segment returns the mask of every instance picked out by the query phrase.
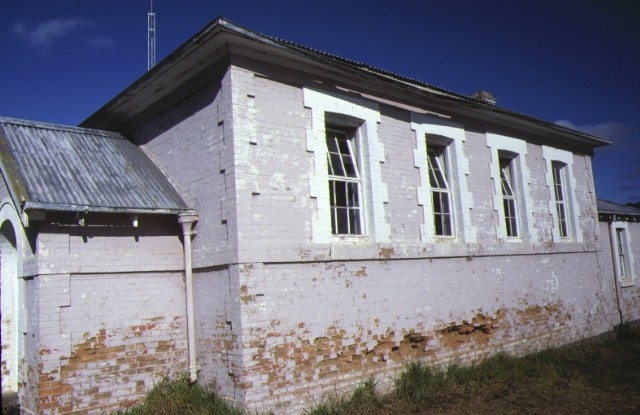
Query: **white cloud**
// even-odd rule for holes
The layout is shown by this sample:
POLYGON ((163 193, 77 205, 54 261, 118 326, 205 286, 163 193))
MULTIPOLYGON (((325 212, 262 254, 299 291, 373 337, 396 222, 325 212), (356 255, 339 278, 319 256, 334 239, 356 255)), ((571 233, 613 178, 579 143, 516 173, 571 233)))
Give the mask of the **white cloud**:
POLYGON ((68 35, 79 28, 91 25, 91 21, 87 19, 77 18, 57 18, 52 20, 39 24, 34 27, 30 27, 25 23, 17 23, 12 27, 12 32, 30 46, 46 49, 55 41, 68 35))
POLYGON ((555 124, 572 129, 603 138, 609 139, 615 142, 622 142, 628 135, 629 131, 623 124, 616 122, 608 122, 596 124, 577 125, 568 120, 557 120, 555 124))

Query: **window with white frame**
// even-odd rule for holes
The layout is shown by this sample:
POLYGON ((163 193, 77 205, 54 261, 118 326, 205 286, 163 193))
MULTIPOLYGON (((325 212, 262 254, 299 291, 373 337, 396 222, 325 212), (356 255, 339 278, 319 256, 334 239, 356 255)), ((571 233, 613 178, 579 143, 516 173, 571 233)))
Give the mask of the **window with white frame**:
POLYGON ((465 151, 467 138, 464 126, 442 117, 411 112, 411 129, 415 132, 414 165, 419 173, 420 181, 416 189, 418 204, 422 209, 423 222, 420 226, 421 241, 425 243, 475 243, 478 229, 471 221, 471 213, 474 202, 473 195, 469 190, 468 178, 470 173, 469 159, 465 151), (440 177, 437 177, 435 167, 439 167, 440 177))
POLYGON ((432 200, 434 221, 434 231, 436 236, 454 236, 454 231, 452 194, 447 146, 440 144, 428 144, 427 151, 427 158, 432 200))
POLYGON ((552 169, 554 201, 557 215, 556 224, 560 237, 565 238, 570 238, 570 230, 568 218, 567 193, 566 184, 566 164, 556 161, 551 162, 552 169))
POLYGON ((534 226, 533 211, 533 199, 530 192, 532 179, 527 159, 530 150, 527 142, 518 138, 487 132, 486 137, 491 156, 491 161, 489 173, 494 185, 493 206, 498 219, 496 231, 497 240, 511 242, 538 241, 538 228, 534 226))
POLYGON ((307 151, 311 154, 312 162, 309 178, 309 196, 312 200, 314 208, 311 220, 312 243, 332 244, 344 241, 363 243, 390 241, 391 229, 384 207, 388 201, 387 184, 382 180, 381 167, 385 160, 384 146, 378 134, 378 126, 381 120, 378 103, 349 95, 303 87, 304 106, 311 111, 311 120, 306 129, 307 151), (334 155, 340 157, 340 163, 350 162, 354 169, 350 176, 347 170, 335 170, 346 166, 329 165, 332 156, 328 154, 328 138, 333 141, 334 155), (336 127, 333 136, 326 131, 336 127), (336 144, 336 138, 343 143, 343 148, 336 144))
POLYGON ((516 155, 505 152, 499 152, 499 162, 500 178, 506 235, 512 238, 519 237, 519 225, 518 212, 517 193, 515 173, 516 155))
POLYGON ((576 162, 581 162, 583 158, 569 151, 542 145, 542 155, 546 162, 546 169, 545 173, 546 181, 549 191, 549 210, 552 220, 549 224, 551 228, 551 237, 554 242, 584 242, 584 237, 581 225, 581 208, 576 191, 578 187, 576 178, 574 174, 574 166, 576 162))
POLYGON ((356 131, 352 130, 335 128, 327 126, 326 131, 327 158, 329 186, 329 197, 331 216, 331 227, 333 235, 362 235, 362 213, 361 209, 362 189, 362 182, 360 169, 358 143, 356 131))
POLYGON ((616 243, 618 262, 618 275, 619 279, 624 280, 631 280, 629 253, 627 242, 627 238, 626 233, 624 228, 616 228, 615 231, 616 243))

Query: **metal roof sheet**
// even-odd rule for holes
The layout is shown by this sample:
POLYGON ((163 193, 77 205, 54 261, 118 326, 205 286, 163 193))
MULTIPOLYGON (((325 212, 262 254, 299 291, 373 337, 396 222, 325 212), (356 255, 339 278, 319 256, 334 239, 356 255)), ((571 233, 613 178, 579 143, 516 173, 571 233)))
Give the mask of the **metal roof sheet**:
POLYGON ((175 213, 188 210, 188 206, 166 177, 141 149, 121 135, 103 131, 56 125, 0 117, 0 166, 7 176, 14 195, 24 210, 35 209, 70 211, 105 211, 175 213))
POLYGON ((640 217, 640 209, 637 209, 630 206, 621 205, 616 203, 600 199, 597 199, 597 205, 598 213, 603 214, 610 214, 626 216, 635 216, 640 217))

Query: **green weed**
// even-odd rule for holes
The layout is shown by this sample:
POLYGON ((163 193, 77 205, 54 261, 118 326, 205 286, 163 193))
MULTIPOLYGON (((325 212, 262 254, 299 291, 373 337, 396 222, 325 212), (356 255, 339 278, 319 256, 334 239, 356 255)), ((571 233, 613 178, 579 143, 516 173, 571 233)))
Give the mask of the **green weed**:
POLYGON ((207 391, 197 384, 193 385, 189 384, 188 379, 181 378, 176 380, 164 379, 153 387, 147 394, 144 400, 140 405, 121 411, 116 412, 116 415, 182 415, 186 414, 197 415, 243 415, 244 412, 234 407, 230 404, 213 393, 207 391))

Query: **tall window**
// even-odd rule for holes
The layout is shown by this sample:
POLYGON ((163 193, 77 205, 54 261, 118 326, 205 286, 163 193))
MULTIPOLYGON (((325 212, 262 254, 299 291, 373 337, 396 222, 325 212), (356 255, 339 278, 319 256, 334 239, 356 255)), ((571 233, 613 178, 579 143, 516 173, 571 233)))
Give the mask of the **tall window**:
POLYGON ((518 217, 517 198, 515 182, 515 158, 512 156, 507 154, 499 153, 499 160, 500 176, 503 204, 506 232, 507 237, 519 237, 518 222, 518 217))
POLYGON ((629 273, 629 259, 627 243, 626 236, 624 228, 616 228, 616 240, 618 260, 619 278, 622 279, 627 279, 631 277, 629 273))
POLYGON ((557 216, 557 224, 560 236, 563 238, 567 238, 570 236, 569 231, 569 226, 567 216, 566 184, 566 165, 563 163, 554 161, 552 164, 552 169, 554 192, 555 201, 557 216))
POLYGON ((358 146, 354 132, 340 129, 326 128, 326 135, 330 202, 332 234, 337 235, 362 235, 362 223, 361 201, 362 185, 358 155, 358 146))
POLYGON ((447 157, 447 146, 435 146, 428 146, 427 153, 429 173, 429 177, 431 189, 434 219, 434 230, 436 235, 441 236, 453 236, 453 217, 452 210, 450 181, 447 157))

